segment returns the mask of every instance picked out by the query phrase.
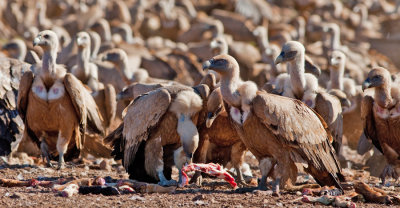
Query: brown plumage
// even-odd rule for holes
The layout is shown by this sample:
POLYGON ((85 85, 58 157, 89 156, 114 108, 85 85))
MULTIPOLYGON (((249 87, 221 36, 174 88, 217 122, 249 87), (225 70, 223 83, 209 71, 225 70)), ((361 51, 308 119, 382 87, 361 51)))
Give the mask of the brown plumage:
POLYGON ((343 120, 341 102, 335 97, 330 95, 319 88, 317 78, 313 75, 305 72, 306 67, 305 64, 305 48, 300 42, 294 41, 288 41, 282 48, 282 52, 276 59, 275 64, 287 62, 289 70, 288 71, 289 75, 285 78, 284 89, 282 95, 288 97, 298 99, 302 101, 319 113, 327 124, 335 143, 334 146, 337 153, 339 153, 342 141, 343 127, 343 120))
POLYGON ((79 152, 76 150, 82 149, 86 127, 97 133, 103 133, 103 129, 101 117, 98 113, 97 106, 89 93, 84 87, 80 81, 76 79, 73 75, 66 73, 65 69, 55 63, 58 44, 58 39, 54 32, 46 30, 39 33, 34 41, 34 45, 38 45, 42 47, 44 51, 42 62, 42 66, 34 69, 35 73, 28 71, 23 75, 19 89, 17 108, 25 124, 25 130, 28 136, 41 147, 42 152, 46 157, 50 165, 50 159, 58 154, 59 158, 59 168, 62 168, 64 161, 64 154, 67 159, 78 156, 79 152))
MULTIPOLYGON (((17 109, 17 95, 21 77, 24 72, 29 71, 30 65, 15 59, 5 58, 0 58, 0 126, 0 156, 8 155, 11 151, 16 149, 22 138, 24 126, 23 121, 18 114, 17 109)), ((29 151, 29 147, 25 149, 29 151)))
POLYGON ((393 176, 394 174, 398 177, 399 172, 397 170, 399 163, 398 157, 392 156, 400 152, 400 139, 399 124, 400 106, 399 102, 400 98, 400 92, 398 86, 392 84, 390 73, 385 68, 379 67, 375 67, 369 72, 368 77, 363 84, 363 89, 374 88, 374 95, 365 95, 362 101, 361 112, 361 116, 363 120, 365 136, 372 141, 376 148, 384 154, 389 164, 384 170, 381 176, 382 181, 384 182, 386 176, 393 176))
MULTIPOLYGON (((303 169, 314 177, 319 184, 324 185, 333 185, 341 189, 341 186, 338 178, 340 174, 340 165, 336 158, 335 152, 329 141, 331 136, 323 119, 311 109, 300 101, 259 91, 251 101, 249 110, 244 109, 243 105, 236 108, 231 107, 230 116, 243 142, 256 157, 260 162, 260 167, 263 177, 259 187, 264 189, 267 175, 270 174, 272 167, 274 167, 273 174, 276 179, 274 187, 275 191, 278 191, 278 184, 290 186, 295 183, 298 170, 303 169)), ((226 55, 219 55, 208 61, 203 64, 203 68, 213 69, 221 75, 221 90, 223 98, 228 104, 232 106, 232 101, 245 98, 245 92, 240 94, 236 91, 242 87, 239 78, 239 69, 238 64, 233 57, 226 55)))
POLYGON ((243 163, 245 151, 247 149, 241 140, 234 127, 230 123, 228 112, 226 111, 223 99, 219 88, 216 88, 210 95, 207 101, 207 117, 205 123, 199 127, 199 134, 200 136, 199 145, 194 156, 193 161, 197 163, 205 163, 212 162, 221 164, 225 167, 229 161, 231 162, 237 173, 237 178, 240 183, 244 183, 242 172, 240 168, 243 163))
POLYGON ((161 185, 169 185, 176 184, 176 181, 170 180, 170 174, 171 166, 175 164, 179 169, 183 167, 184 163, 189 163, 198 144, 198 134, 196 126, 198 118, 198 113, 203 107, 203 99, 207 99, 208 89, 205 85, 201 85, 197 90, 193 88, 182 86, 171 86, 158 89, 142 95, 136 98, 125 110, 124 122, 104 140, 108 143, 111 143, 114 148, 113 155, 115 155, 115 159, 122 159, 124 167, 130 175, 130 178, 139 180, 152 182, 159 181, 161 185), (195 92, 202 92, 200 95, 195 92))

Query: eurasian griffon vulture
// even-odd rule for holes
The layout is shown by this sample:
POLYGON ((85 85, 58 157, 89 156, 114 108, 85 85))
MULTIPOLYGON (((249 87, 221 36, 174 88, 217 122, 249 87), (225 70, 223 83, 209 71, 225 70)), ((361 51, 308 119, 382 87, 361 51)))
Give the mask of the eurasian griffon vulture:
POLYGON ((330 143, 332 138, 323 119, 310 108, 303 103, 297 100, 267 93, 258 90, 255 97, 247 102, 247 107, 239 104, 251 97, 245 94, 248 90, 240 91, 243 86, 242 82, 239 77, 239 66, 235 59, 228 55, 220 55, 209 60, 203 64, 203 69, 213 69, 221 75, 221 91, 224 101, 231 105, 230 115, 242 141, 246 146, 260 162, 260 166, 262 177, 259 188, 265 188, 266 184, 266 178, 272 171, 276 179, 273 187, 275 192, 279 192, 279 182, 282 185, 290 185, 295 183, 298 171, 303 169, 312 175, 319 184, 324 185, 335 186, 342 189, 339 182, 340 170, 340 165, 337 160, 335 152, 330 143))
POLYGON ((84 135, 87 127, 98 134, 103 132, 102 120, 97 108, 96 104, 91 96, 80 81, 70 74, 61 66, 56 64, 56 58, 59 42, 56 34, 48 29, 38 34, 33 43, 35 45, 39 45, 44 51, 42 59, 42 66, 37 67, 31 71, 25 72, 20 83, 17 106, 18 111, 21 117, 24 121, 26 134, 40 147, 42 152, 46 158, 49 165, 51 165, 50 158, 58 154, 59 159, 58 164, 61 169, 64 164, 64 154, 67 160, 74 156, 78 156, 84 142, 84 135))

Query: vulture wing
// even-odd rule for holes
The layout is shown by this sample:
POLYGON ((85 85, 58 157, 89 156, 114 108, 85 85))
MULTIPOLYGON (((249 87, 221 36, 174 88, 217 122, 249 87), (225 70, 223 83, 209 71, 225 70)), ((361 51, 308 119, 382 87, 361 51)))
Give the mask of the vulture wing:
POLYGON ((20 82, 18 95, 17 104, 17 109, 21 118, 24 120, 25 120, 26 113, 28 104, 28 96, 31 89, 32 83, 33 83, 34 75, 32 71, 28 71, 23 74, 23 75, 20 82))
POLYGON ((253 109, 255 114, 265 126, 273 132, 281 143, 285 146, 292 149, 300 154, 304 160, 308 163, 307 171, 311 173, 316 180, 325 184, 334 185, 341 188, 337 177, 340 173, 340 166, 338 162, 334 151, 329 141, 331 136, 327 130, 325 122, 314 111, 298 100, 292 99, 263 92, 259 92, 253 101, 253 109))
POLYGON ((322 117, 327 124, 333 138, 333 146, 337 153, 339 153, 342 142, 343 128, 343 122, 342 109, 340 101, 335 97, 325 92, 321 92, 317 94, 315 108, 314 110, 322 117))
POLYGON ((142 141, 146 141, 152 129, 156 127, 165 113, 168 109, 170 105, 171 101, 171 96, 167 90, 163 89, 158 89, 145 94, 144 94, 136 98, 127 108, 126 114, 124 118, 123 139, 122 143, 124 155, 124 167, 129 170, 129 165, 135 158, 136 153, 142 141))
POLYGON ((85 132, 87 125, 94 132, 103 134, 104 130, 102 124, 102 119, 100 113, 94 100, 88 91, 84 87, 83 85, 76 77, 69 73, 66 73, 64 80, 64 85, 69 95, 74 106, 76 112, 80 121, 80 129, 82 137, 80 142, 77 141, 77 146, 81 148, 85 141, 84 138, 85 132))
POLYGON ((371 140, 372 140, 373 145, 380 151, 383 153, 382 148, 379 142, 375 128, 375 121, 373 111, 373 105, 374 101, 373 97, 367 95, 362 99, 361 106, 361 117, 363 121, 364 131, 365 137, 371 140))

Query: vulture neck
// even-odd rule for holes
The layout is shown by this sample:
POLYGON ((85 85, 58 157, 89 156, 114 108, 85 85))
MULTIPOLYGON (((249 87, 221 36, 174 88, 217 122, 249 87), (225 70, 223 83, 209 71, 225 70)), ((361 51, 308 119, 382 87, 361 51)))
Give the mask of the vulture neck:
POLYGON ((391 96, 391 89, 390 84, 384 84, 383 86, 375 88, 375 102, 382 108, 390 109, 393 105, 393 100, 391 96))
POLYGON ((340 45, 340 32, 338 28, 334 27, 333 31, 331 35, 331 49, 334 50, 335 50, 339 49, 340 45))
POLYGON ((304 93, 304 89, 306 85, 306 82, 304 74, 305 73, 304 62, 304 53, 299 54, 300 57, 296 57, 293 61, 289 62, 288 61, 288 65, 289 71, 291 84, 293 92, 296 97, 296 98, 300 99, 302 98, 304 93))
POLYGON ((330 74, 331 89, 336 89, 343 90, 343 81, 344 69, 344 65, 340 65, 338 69, 333 69, 335 68, 331 67, 330 74))
POLYGON ((56 65, 57 49, 55 48, 52 49, 44 51, 42 59, 42 75, 46 76, 50 76, 56 73, 56 65))
POLYGON ((125 58, 117 65, 118 71, 123 74, 121 74, 124 80, 127 84, 130 84, 134 74, 135 70, 130 70, 128 66, 128 62, 127 58, 125 58))
POLYGON ((265 33, 265 34, 262 32, 260 32, 261 34, 260 33, 257 39, 258 40, 258 44, 263 52, 264 51, 269 47, 268 35, 268 32, 265 33))
POLYGON ((239 70, 236 66, 229 74, 225 74, 221 79, 221 93, 225 101, 230 105, 235 107, 239 107, 241 105, 241 101, 240 96, 237 92, 238 87, 242 81, 241 81, 239 73, 239 70))
POLYGON ((89 75, 89 69, 90 51, 90 46, 86 47, 79 47, 78 54, 78 68, 83 71, 86 77, 89 75))

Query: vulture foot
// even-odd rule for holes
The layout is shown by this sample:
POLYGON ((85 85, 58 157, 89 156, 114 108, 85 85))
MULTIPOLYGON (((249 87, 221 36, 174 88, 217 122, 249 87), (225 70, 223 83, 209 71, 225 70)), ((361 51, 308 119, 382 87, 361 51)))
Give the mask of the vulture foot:
POLYGON ((262 176, 262 177, 259 182, 258 187, 259 190, 263 190, 264 191, 268 190, 266 182, 267 180, 267 176, 262 176))
POLYGON ((202 172, 196 171, 195 173, 189 182, 191 185, 191 183, 195 183, 197 186, 201 187, 202 185, 202 178, 203 180, 201 173, 202 172))
POLYGON ((179 183, 175 180, 163 180, 159 182, 158 181, 158 185, 163 186, 177 186, 178 184, 179 183))
POLYGON ((277 178, 272 184, 272 188, 273 194, 271 195, 276 196, 280 197, 279 188, 280 182, 280 178, 277 178))
POLYGON ((42 155, 46 160, 46 166, 49 167, 53 167, 52 163, 51 165, 50 157, 48 149, 48 146, 42 137, 42 141, 40 147, 42 155))
POLYGON ((380 177, 382 181, 382 185, 385 185, 385 178, 388 177, 394 178, 396 181, 399 177, 399 176, 395 169, 390 165, 387 165, 384 169, 380 176, 380 177))

